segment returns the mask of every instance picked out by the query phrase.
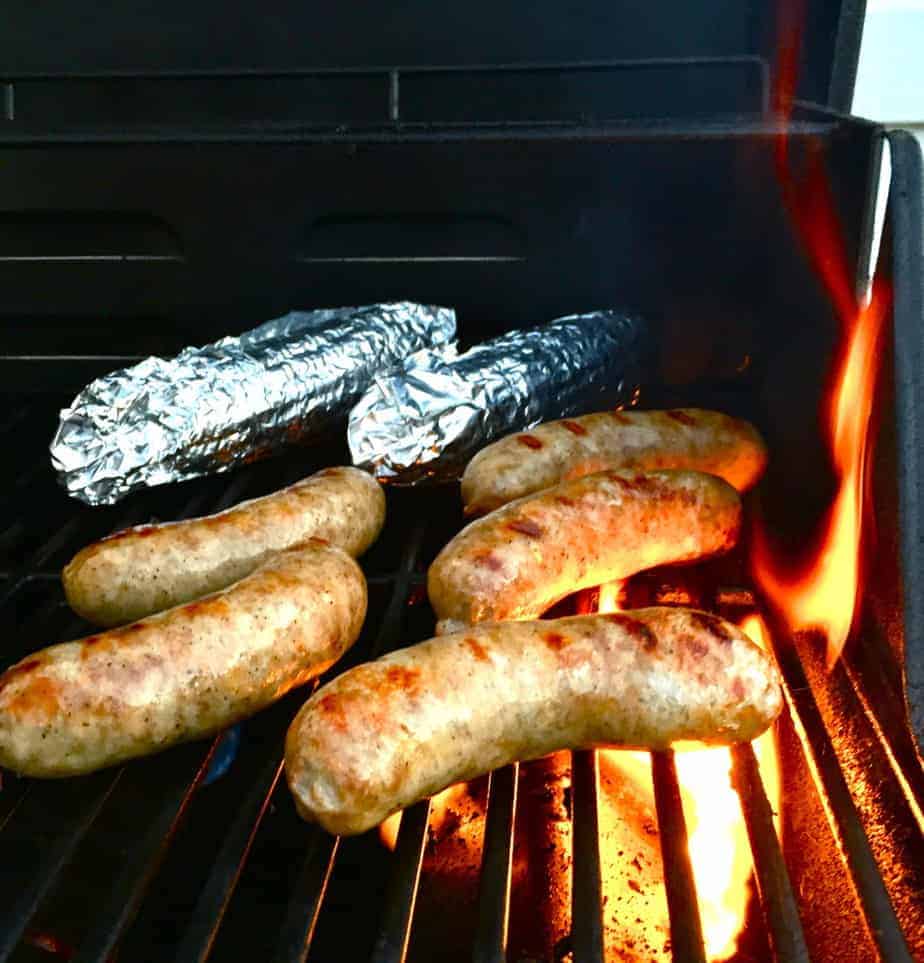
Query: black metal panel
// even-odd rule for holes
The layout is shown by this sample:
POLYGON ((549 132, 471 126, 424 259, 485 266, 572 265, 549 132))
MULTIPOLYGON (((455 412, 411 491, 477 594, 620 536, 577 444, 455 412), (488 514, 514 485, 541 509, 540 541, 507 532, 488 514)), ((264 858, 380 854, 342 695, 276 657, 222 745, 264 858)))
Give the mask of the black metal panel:
POLYGON ((399 130, 417 124, 498 124, 599 122, 632 118, 680 119, 758 116, 766 111, 770 96, 767 66, 755 56, 719 58, 662 58, 646 61, 612 60, 480 67, 388 68, 320 72, 141 74, 18 77, 4 82, 7 117, 0 124, 0 140, 13 141, 139 139, 161 141, 234 136, 258 139, 318 129, 336 131, 389 127, 399 130))
POLYGON ((905 692, 910 720, 918 742, 919 751, 924 751, 924 564, 924 548, 921 541, 924 530, 924 442, 921 423, 924 416, 924 293, 924 215, 921 210, 924 187, 920 146, 910 133, 896 131, 889 134, 892 168, 892 181, 888 212, 887 235, 891 255, 893 311, 895 346, 895 375, 899 508, 904 615, 904 660, 905 692))
MULTIPOLYGON (((622 304, 668 325, 666 342, 682 334, 684 349, 673 358, 705 359, 733 373, 745 355, 756 356, 761 328, 779 346, 781 325, 793 325, 794 336, 830 344, 831 313, 781 209, 773 162, 773 127, 765 125, 666 127, 653 124, 605 129, 451 132, 359 139, 316 139, 299 143, 24 147, 0 151, 4 174, 0 178, 0 275, 5 383, 38 386, 60 374, 57 388, 71 390, 92 374, 154 349, 165 352, 244 328, 291 308, 411 297, 457 307, 463 339, 470 342, 504 329, 603 304, 622 304), (64 355, 59 364, 36 373, 36 355, 64 355), (54 240, 58 223, 67 242, 54 240)), ((842 222, 851 253, 858 250, 866 233, 868 179, 875 129, 858 121, 798 121, 792 129, 793 152, 819 142, 836 177, 842 222)))
MULTIPOLYGON (((267 8, 231 7, 213 1, 190 6, 177 1, 96 5, 91 16, 60 0, 39 8, 20 4, 8 12, 0 44, 0 61, 9 75, 139 71, 168 72, 199 70, 249 71, 271 74, 279 71, 439 65, 541 63, 611 58, 630 59, 757 56, 773 66, 778 44, 777 5, 716 0, 691 5, 674 2, 624 2, 563 5, 546 0, 536 3, 491 4, 481 0, 449 8, 420 2, 372 6, 360 3, 308 4, 277 0, 267 8)), ((863 3, 830 0, 805 0, 797 6, 799 22, 804 25, 800 92, 805 98, 842 107, 848 104, 863 15, 863 3)), ((197 105, 203 117, 222 99, 214 93, 197 105)), ((647 90, 640 86, 637 100, 647 104, 647 90)), ((704 101, 715 91, 703 91, 704 101)))
POLYGON ((309 4, 280 0, 258 9, 205 2, 191 7, 176 0, 166 0, 155 7, 148 3, 101 3, 88 18, 64 3, 49 4, 41 14, 24 6, 10 11, 0 50, 0 60, 11 73, 131 70, 249 69, 268 71, 292 69, 476 63, 494 64, 628 57, 727 55, 749 53, 751 8, 731 0, 710 0, 694 10, 678 3, 597 3, 563 7, 549 0, 500 6, 479 0, 463 6, 438 9, 424 2, 371 6, 363 3, 309 4))

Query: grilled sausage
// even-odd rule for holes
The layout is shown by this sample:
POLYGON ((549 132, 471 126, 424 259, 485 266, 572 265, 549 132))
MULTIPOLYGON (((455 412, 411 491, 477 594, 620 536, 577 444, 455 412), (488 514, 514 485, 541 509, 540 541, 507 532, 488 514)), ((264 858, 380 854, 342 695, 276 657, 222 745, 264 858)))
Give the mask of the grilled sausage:
POLYGON ((517 760, 534 759, 558 750, 610 746, 660 750, 682 740, 721 744, 753 739, 767 728, 782 708, 778 671, 769 657, 732 624, 707 613, 687 609, 647 608, 628 612, 519 623, 492 623, 406 648, 346 672, 314 694, 296 716, 286 737, 285 772, 300 815, 334 833, 355 834, 374 826, 390 814, 440 790, 517 760))
POLYGON ((366 613, 366 583, 358 564, 343 551, 312 540, 300 548, 280 553, 231 588, 125 627, 38 651, 0 675, 0 765, 31 776, 54 777, 89 772, 130 758, 154 753, 176 743, 204 737, 262 709, 295 686, 306 682, 334 663, 357 638, 366 613))
POLYGON ((483 621, 533 619, 569 593, 664 564, 690 560, 728 550, 736 543, 740 525, 741 508, 738 493, 719 477, 690 471, 668 470, 643 473, 621 470, 586 476, 520 499, 468 525, 440 552, 428 571, 428 590, 431 604, 439 619, 438 632, 455 631, 463 625, 483 621))
POLYGON ((630 468, 640 470, 683 468, 719 475, 741 492, 754 485, 766 468, 767 454, 764 442, 752 424, 721 413, 697 409, 678 409, 667 411, 612 411, 546 423, 527 432, 508 436, 484 448, 469 463, 460 482, 466 515, 483 514, 511 501, 565 480, 607 469, 630 468))
POLYGON ((64 569, 62 578, 67 600, 76 613, 102 627, 127 623, 219 590, 249 574, 274 553, 295 546, 311 536, 319 537, 357 557, 375 541, 384 523, 385 499, 379 485, 369 474, 351 467, 328 468, 276 493, 242 503, 219 514, 191 520, 132 528, 115 534, 80 551, 64 569))

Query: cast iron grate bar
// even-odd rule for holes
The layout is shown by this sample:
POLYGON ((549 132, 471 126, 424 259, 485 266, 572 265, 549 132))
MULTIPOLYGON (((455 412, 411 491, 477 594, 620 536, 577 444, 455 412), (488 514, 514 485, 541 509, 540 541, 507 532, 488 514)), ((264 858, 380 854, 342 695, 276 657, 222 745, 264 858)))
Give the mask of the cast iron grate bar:
MULTIPOLYGON (((786 695, 820 794, 841 846, 874 939, 886 960, 911 960, 906 944, 822 718, 796 654, 783 652, 775 645, 786 682, 786 695)), ((733 749, 733 773, 752 848, 760 898, 776 957, 784 962, 809 960, 797 908, 751 745, 733 749)), ((157 816, 129 856, 92 933, 75 959, 105 959, 129 926, 207 766, 215 743, 195 770, 188 765, 160 801, 157 816)), ((674 958, 694 961, 704 959, 701 925, 687 847, 686 829, 672 752, 652 753, 652 767, 674 958)), ((473 959, 494 961, 505 959, 518 768, 514 766, 491 774, 473 959)), ((602 903, 596 802, 597 778, 595 753, 573 753, 573 825, 572 947, 575 960, 603 959, 602 903)), ((276 759, 261 774, 231 826, 194 911, 179 954, 183 960, 207 958, 282 770, 276 759)), ((34 876, 0 916, 0 961, 5 960, 114 791, 123 769, 84 785, 38 864, 34 876)), ((409 808, 402 817, 379 938, 372 958, 378 963, 404 960, 408 948, 423 856, 428 838, 429 801, 409 808)), ((309 827, 303 870, 294 888, 278 944, 279 963, 306 959, 338 852, 339 839, 309 827)), ((398 644, 409 589, 423 579, 414 569, 425 528, 422 519, 412 528, 396 573, 369 580, 395 584, 378 634, 368 656, 373 658, 398 644)), ((9 606, 24 583, 87 524, 86 515, 70 518, 9 575, 0 595, 0 607, 9 606)), ((24 779, 0 796, 0 828, 31 813, 45 795, 43 786, 24 779)), ((243 471, 232 478, 217 501, 216 512, 233 504, 256 476, 243 471)), ((208 495, 193 496, 176 518, 196 514, 208 495)), ((26 418, 26 412, 11 414, 0 428, 0 437, 26 418)), ((31 475, 28 467, 15 484, 22 487, 31 475)))
MULTIPOLYGON (((305 960, 309 952, 315 924, 323 899, 328 880, 336 858, 338 838, 332 837, 320 830, 315 830, 299 881, 290 898, 277 955, 277 960, 292 963, 305 960), (329 859, 322 869, 318 863, 318 851, 330 847, 329 859)), ((425 530, 425 521, 419 520, 412 528, 404 545, 404 549, 397 571, 387 580, 393 582, 393 589, 378 632, 367 657, 374 658, 398 644, 401 626, 410 588, 413 582, 413 570, 420 551, 425 530)), ((412 898, 416 897, 416 883, 412 898)))
POLYGON ((748 743, 732 747, 732 781, 740 800, 752 851, 759 898, 767 925, 774 954, 779 963, 808 963, 810 959, 796 902, 773 821, 771 807, 764 788, 753 746, 748 743))
POLYGON ((181 961, 198 961, 207 960, 255 838, 266 812, 282 771, 283 762, 274 756, 264 768, 247 794, 231 826, 228 830, 191 918, 177 956, 181 961))
POLYGON ((665 750, 651 754, 652 772, 664 877, 670 921, 671 951, 674 959, 690 963, 706 963, 700 915, 689 853, 686 827, 673 751, 665 750))
POLYGON ((603 963, 604 953, 602 914, 602 892, 597 801, 598 779, 598 765, 596 751, 588 750, 572 752, 572 840, 573 848, 572 871, 572 936, 573 956, 575 960, 603 963))
POLYGON ((487 811, 481 862, 477 923, 472 955, 473 963, 503 963, 506 953, 518 772, 518 765, 514 764, 492 773, 489 778, 487 811))
POLYGON ((784 680, 784 691, 793 721, 832 830, 839 841, 872 938, 883 958, 892 963, 913 963, 911 955, 849 790, 834 747, 792 639, 780 632, 781 626, 773 623, 770 634, 777 661, 784 680))
MULTIPOLYGON (((0 960, 5 959, 15 946, 44 897, 50 891, 67 862, 92 824, 121 775, 120 770, 103 774, 101 778, 106 784, 99 796, 99 806, 92 803, 83 811, 74 799, 75 813, 73 819, 64 818, 62 825, 65 830, 42 861, 22 894, 0 919, 0 960)), ((0 799, 0 834, 21 807, 27 804, 30 808, 41 807, 44 785, 28 779, 19 779, 13 791, 7 788, 0 799)), ((33 554, 27 566, 10 580, 4 592, 0 593, 0 608, 11 604, 17 593, 29 576, 29 566, 40 564, 54 552, 46 540, 33 554)), ((52 621, 56 606, 50 605, 43 608, 32 629, 36 631, 52 621)), ((73 619, 66 634, 69 638, 79 632, 81 623, 73 619)))
MULTIPOLYGON (((11 773, 3 772, 0 796, 0 838, 8 822, 34 789, 42 785, 41 781, 15 776, 11 773)), ((21 622, 16 628, 21 629, 28 627, 29 637, 37 639, 47 638, 49 634, 47 630, 54 621, 58 613, 56 605, 44 605, 36 615, 28 620, 25 627, 21 622)), ((80 624, 75 618, 69 625, 75 634, 79 630, 75 627, 80 624)), ((17 658, 26 653, 17 653, 12 657, 17 658)))
POLYGON ((371 959, 373 963, 403 963, 409 940, 422 862, 427 839, 430 808, 430 800, 426 799, 405 810, 402 815, 394 856, 394 868, 386 900, 383 920, 371 959))
MULTIPOLYGON (((87 521, 86 517, 78 514, 72 516, 62 527, 43 542, 17 570, 9 575, 7 583, 0 592, 0 608, 6 605, 11 598, 31 575, 41 569, 52 556, 60 549, 73 541, 83 545, 84 541, 74 538, 78 531, 87 521)), ((201 494, 190 498, 177 518, 186 518, 197 512, 206 499, 205 495, 201 494)), ((131 526, 138 514, 136 510, 122 517, 110 531, 115 532, 131 526)))
POLYGON ((28 796, 33 786, 33 781, 22 778, 18 778, 4 771, 0 776, 2 780, 2 792, 0 792, 0 835, 28 796), (8 786, 7 783, 10 779, 14 780, 13 787, 8 786))
MULTIPOLYGON (((0 943, 0 961, 13 948, 45 895, 49 892, 116 785, 122 772, 121 768, 115 773, 103 773, 104 787, 83 813, 76 805, 74 810, 81 815, 65 823, 69 828, 53 846, 21 898, 16 901, 8 917, 3 920, 2 931, 4 937, 0 943)), ((197 511, 204 501, 204 495, 191 497, 177 517, 185 518, 197 511)), ((30 564, 40 565, 56 548, 49 550, 49 542, 44 543, 32 557, 30 564)), ((242 479, 225 491, 221 502, 231 502, 244 483, 242 479)), ((132 516, 123 516, 122 520, 112 531, 118 530, 132 524, 132 516)), ((191 784, 187 779, 182 790, 184 799, 190 794, 197 778, 191 784)), ((174 807, 172 798, 166 800, 161 813, 168 814, 174 807)), ((12 597, 19 584, 9 586, 12 591, 4 594, 1 605, 12 597)), ((118 904, 123 904, 122 891, 117 888, 118 904)), ((23 792, 23 798, 29 792, 30 780, 23 792)), ((126 925, 134 915, 133 911, 125 920, 126 925)), ((31 800, 30 805, 38 805, 41 800, 31 800)), ((72 635, 78 630, 75 625, 68 634, 72 635)), ((138 896, 138 903, 143 895, 143 887, 138 896)), ((113 915, 120 915, 117 908, 113 915)), ((131 872, 127 868, 126 877, 131 872)), ((130 909, 126 902, 125 909, 130 909)))
MULTIPOLYGON (((204 776, 221 735, 210 741, 205 757, 192 773, 178 778, 173 789, 164 799, 157 817, 152 823, 132 857, 128 859, 119 884, 114 889, 110 907, 100 915, 101 924, 76 957, 77 961, 98 959, 103 960, 114 947, 134 918, 148 885, 153 878, 185 814, 186 808, 204 776)), ((245 472, 231 480, 214 504, 213 512, 221 511, 235 503, 246 489, 251 479, 245 472)), ((178 521, 202 514, 209 495, 201 493, 190 498, 176 516, 178 521)), ((225 900, 220 906, 222 916, 238 879, 239 865, 225 900)), ((202 898, 216 898, 216 891, 208 889, 215 876, 212 876, 202 898)), ((215 922, 209 941, 209 948, 221 921, 221 916, 215 922)), ((261 807, 257 814, 257 825, 252 827, 254 835, 264 812, 261 807)), ((246 858, 251 839, 247 839, 242 861, 246 858)), ((116 530, 127 527, 131 521, 116 526, 116 530)), ((276 779, 282 765, 277 764, 276 779)), ((267 803, 272 792, 266 795, 267 803)))
MULTIPOLYGON (((410 935, 420 873, 428 832, 430 801, 425 800, 403 811, 395 848, 393 873, 388 890, 382 924, 372 956, 373 963, 401 963, 404 959, 410 935)), ((411 574, 422 544, 425 527, 422 521, 417 523, 411 533, 389 606, 371 656, 375 658, 382 652, 391 649, 400 641, 398 636, 411 581, 411 574)))
POLYGON ((54 825, 55 839, 46 843, 33 877, 22 888, 17 896, 0 914, 0 962, 8 959, 42 901, 77 847, 95 821, 119 780, 121 770, 115 774, 103 773, 78 782, 44 784, 35 795, 43 797, 32 800, 31 809, 38 807, 45 813, 57 812, 54 825))
POLYGON ((308 956, 316 925, 338 850, 340 837, 333 836, 316 827, 312 827, 307 853, 299 879, 294 888, 285 922, 282 927, 275 960, 279 963, 304 963, 308 956))
POLYGON ((80 515, 74 515, 64 525, 48 538, 31 554, 26 562, 9 574, 6 584, 0 592, 0 608, 4 607, 32 573, 42 567, 58 550, 72 541, 73 537, 85 520, 80 515))
POLYGON ((96 925, 82 943, 73 963, 104 963, 134 918, 148 888, 186 812, 188 804, 205 773, 211 760, 218 738, 215 738, 203 753, 196 772, 191 782, 186 774, 175 779, 171 786, 168 778, 157 780, 158 770, 152 765, 144 775, 163 792, 160 808, 155 818, 149 823, 132 850, 125 858, 123 870, 115 877, 108 899, 96 916, 96 925))
POLYGON ((35 811, 37 806, 44 813, 60 813, 54 824, 55 839, 46 844, 33 877, 24 884, 18 895, 0 916, 0 961, 8 959, 39 906, 82 839, 93 824, 119 780, 121 769, 114 776, 111 772, 89 777, 87 781, 73 782, 62 786, 56 783, 47 783, 40 787, 31 801, 31 810, 35 811))

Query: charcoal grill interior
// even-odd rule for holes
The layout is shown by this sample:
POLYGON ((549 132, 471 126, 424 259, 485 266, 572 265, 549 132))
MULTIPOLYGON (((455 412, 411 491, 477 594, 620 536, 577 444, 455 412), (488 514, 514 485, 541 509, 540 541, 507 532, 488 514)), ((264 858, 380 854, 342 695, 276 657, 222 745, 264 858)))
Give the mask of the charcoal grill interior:
MULTIPOLYGON (((779 535, 797 548, 831 499, 833 476, 817 417, 839 341, 840 325, 783 205, 774 161, 783 129, 795 173, 819 153, 829 175, 850 273, 865 287, 883 131, 847 115, 862 18, 851 6, 807 2, 797 106, 785 127, 770 113, 778 26, 771 11, 718 1, 672 11, 672 30, 653 30, 647 6, 612 5, 592 16, 534 3, 534 23, 559 21, 560 30, 525 30, 518 15, 479 2, 435 25, 429 4, 403 4, 390 22, 360 29, 348 3, 332 11, 304 68, 305 45, 264 17, 235 19, 217 41, 212 6, 163 2, 154 21, 113 9, 102 32, 69 4, 40 5, 53 36, 23 6, 0 45, 0 305, 0 442, 8 455, 0 485, 0 670, 40 645, 76 637, 88 629, 65 607, 58 572, 82 545, 123 526, 217 510, 348 458, 339 436, 264 463, 134 496, 114 508, 84 509, 55 487, 46 451, 59 409, 89 378, 140 358, 240 330, 291 308, 410 298, 455 306, 464 343, 563 314, 613 304, 644 314, 659 345, 643 404, 713 406, 753 420, 767 437, 773 461, 757 505, 779 535), (209 49, 211 62, 192 71, 193 52, 209 49)), ((672 757, 651 760, 670 927, 660 945, 628 946, 620 935, 622 906, 602 900, 602 882, 632 866, 600 843, 610 778, 594 753, 565 754, 495 773, 470 787, 471 807, 437 830, 425 802, 405 812, 393 854, 372 833, 340 841, 298 821, 280 774, 282 736, 306 692, 296 692, 234 733, 84 778, 44 783, 3 772, 0 796, 0 960, 565 960, 703 958, 672 757)), ((892 134, 893 196, 879 269, 892 284, 894 329, 879 397, 874 493, 878 529, 863 612, 839 666, 826 677, 817 639, 793 639, 773 623, 774 647, 786 679, 787 708, 776 728, 785 799, 779 844, 750 746, 735 750, 733 770, 753 851, 756 883, 738 960, 904 960, 924 954, 923 776, 906 708, 921 717, 923 591, 917 534, 924 463, 916 442, 922 397, 920 156, 908 138, 892 134)), ((462 523, 457 490, 390 491, 387 529, 363 562, 371 593, 364 636, 335 671, 431 634, 434 622, 423 591, 427 563, 462 523)), ((741 554, 715 565, 638 577, 628 589, 637 604, 684 599, 739 619, 756 605, 741 554)))

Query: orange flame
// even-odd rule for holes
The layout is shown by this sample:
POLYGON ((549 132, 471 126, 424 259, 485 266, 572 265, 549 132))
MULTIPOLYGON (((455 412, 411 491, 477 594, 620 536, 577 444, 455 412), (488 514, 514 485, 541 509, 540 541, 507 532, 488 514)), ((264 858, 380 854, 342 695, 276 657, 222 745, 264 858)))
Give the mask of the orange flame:
MULTIPOLYGON (((736 952, 738 937, 746 921, 750 895, 749 881, 753 868, 751 851, 739 799, 730 780, 731 754, 726 748, 709 748, 679 752, 676 761, 684 810, 688 825, 689 849, 700 909, 706 952, 710 960, 726 960, 736 952)), ((617 751, 601 752, 601 760, 610 772, 614 766, 646 797, 653 813, 654 805, 648 753, 617 751)), ((774 812, 779 809, 779 773, 773 731, 760 737, 754 744, 763 782, 774 812)), ((756 616, 748 616, 741 627, 757 644, 766 647, 763 622, 756 616)), ((600 611, 614 611, 613 600, 618 598, 620 584, 602 586, 600 594, 600 611)), ((659 903, 653 908, 662 918, 667 908, 659 903)), ((619 887, 611 880, 606 881, 606 891, 619 887)), ((605 815, 600 822, 606 828, 605 815)))
MULTIPOLYGON (((738 796, 731 783, 731 753, 723 747, 677 753, 676 762, 684 808, 689 828, 689 850, 700 907, 706 951, 710 959, 723 960, 733 955, 737 947, 737 938, 745 924, 750 896, 749 880, 753 869, 752 855, 738 796)), ((774 735, 771 729, 753 743, 764 785, 774 813, 779 810, 779 773, 774 735)), ((748 616, 740 627, 757 643, 766 647, 762 621, 756 616, 748 616)))
POLYGON ((394 851, 396 844, 399 829, 403 812, 399 811, 386 818, 379 826, 378 829, 381 842, 389 850, 394 851))
MULTIPOLYGON (((431 798, 429 822, 429 827, 433 833, 437 834, 453 811, 453 804, 466 794, 467 788, 467 783, 460 783, 449 787, 431 798)), ((402 815, 400 811, 386 818, 378 827, 381 842, 390 850, 394 851, 402 815)))
POLYGON ((602 613, 622 611, 625 607, 623 603, 624 593, 626 582, 623 580, 614 580, 599 586, 599 594, 598 611, 602 613))
POLYGON ((859 596, 861 548, 869 450, 868 435, 878 369, 880 339, 889 299, 887 289, 875 283, 870 301, 859 312, 849 333, 846 356, 833 394, 829 422, 834 464, 838 479, 838 491, 825 520, 820 547, 808 572, 795 576, 789 566, 773 552, 762 529, 755 531, 752 559, 756 577, 767 597, 783 612, 791 630, 818 629, 825 634, 827 641, 827 663, 829 671, 838 659, 849 634, 859 596))
POLYGON ((880 357, 880 339, 890 296, 887 286, 875 282, 866 305, 858 303, 834 199, 819 143, 810 143, 803 170, 797 172, 790 155, 787 124, 791 116, 795 97, 802 4, 795 2, 783 27, 774 104, 781 124, 776 143, 776 172, 785 208, 841 322, 846 349, 831 396, 827 426, 837 483, 836 495, 825 518, 819 546, 808 569, 795 574, 792 561, 780 557, 772 549, 762 528, 755 532, 752 561, 756 581, 793 631, 816 629, 826 636, 828 670, 836 663, 849 634, 860 591, 860 552, 867 482, 868 434, 880 357))

